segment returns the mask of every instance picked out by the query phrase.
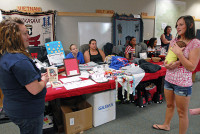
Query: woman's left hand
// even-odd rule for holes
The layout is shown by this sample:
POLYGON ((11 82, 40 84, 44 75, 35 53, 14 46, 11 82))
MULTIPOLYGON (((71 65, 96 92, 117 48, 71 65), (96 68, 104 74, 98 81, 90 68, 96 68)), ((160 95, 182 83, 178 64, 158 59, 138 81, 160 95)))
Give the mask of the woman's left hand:
POLYGON ((167 64, 167 61, 164 62, 165 68, 166 68, 170 70, 174 69, 180 66, 181 62, 180 64, 180 61, 170 62, 172 63, 167 64))

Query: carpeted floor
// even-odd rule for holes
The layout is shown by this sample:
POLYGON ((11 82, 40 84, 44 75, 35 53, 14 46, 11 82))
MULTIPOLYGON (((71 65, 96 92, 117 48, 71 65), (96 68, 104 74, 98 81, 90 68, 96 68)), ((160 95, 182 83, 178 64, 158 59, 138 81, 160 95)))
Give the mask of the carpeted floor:
MULTIPOLYGON (((175 114, 172 120, 171 125, 171 130, 169 131, 156 130, 151 127, 155 123, 162 123, 164 119, 165 113, 165 109, 166 105, 165 100, 163 104, 158 104, 154 103, 143 108, 136 107, 135 104, 117 104, 116 107, 116 111, 117 115, 116 120, 107 123, 97 127, 88 130, 83 132, 83 133, 88 134, 178 134, 178 116, 176 111, 175 114)), ((193 108, 200 107, 200 74, 196 74, 196 81, 193 85, 193 91, 189 108, 193 108)), ((200 117, 199 115, 193 116, 189 115, 189 128, 187 132, 187 134, 200 134, 200 117)), ((19 134, 19 129, 12 123, 3 123, 5 124, 0 124, 0 134, 19 134)))

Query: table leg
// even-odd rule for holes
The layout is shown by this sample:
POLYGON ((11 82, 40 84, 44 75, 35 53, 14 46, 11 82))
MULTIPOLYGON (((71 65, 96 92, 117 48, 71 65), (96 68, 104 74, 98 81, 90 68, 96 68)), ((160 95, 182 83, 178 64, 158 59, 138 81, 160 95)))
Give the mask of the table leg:
POLYGON ((164 76, 162 76, 160 77, 154 81, 154 83, 157 87, 157 91, 163 95, 164 95, 164 76))

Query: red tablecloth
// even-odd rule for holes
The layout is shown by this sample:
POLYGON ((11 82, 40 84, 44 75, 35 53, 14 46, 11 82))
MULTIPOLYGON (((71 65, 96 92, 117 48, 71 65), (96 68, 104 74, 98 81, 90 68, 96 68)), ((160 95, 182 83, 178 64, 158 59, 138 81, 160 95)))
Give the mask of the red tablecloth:
MULTIPOLYGON (((115 81, 113 80, 108 81, 110 82, 102 83, 97 83, 97 84, 84 87, 68 90, 67 90, 63 87, 55 88, 49 87, 46 94, 45 101, 49 101, 53 100, 57 98, 63 98, 68 97, 77 96, 85 94, 94 93, 92 92, 97 92, 110 89, 115 89, 115 81)), ((162 67, 163 68, 155 73, 146 73, 142 81, 146 81, 159 78, 159 77, 164 76, 165 76, 166 70, 166 68, 162 67)), ((64 76, 59 76, 59 79, 66 77, 64 76)), ((161 63, 156 63, 159 64, 163 64, 161 63)))
MULTIPOLYGON (((155 73, 145 73, 145 75, 143 79, 140 81, 146 81, 150 80, 157 79, 160 77, 165 76, 166 72, 166 68, 165 67, 161 67, 161 70, 160 70, 155 73)), ((112 83, 111 88, 111 89, 115 89, 115 82, 113 79, 111 85, 112 83)), ((120 84, 117 85, 120 86, 120 84)))
MULTIPOLYGON (((45 101, 49 101, 53 100, 57 98, 64 98, 68 97, 77 96, 85 94, 94 93, 92 92, 97 92, 105 90, 111 89, 111 81, 104 83, 99 83, 92 85, 84 87, 68 90, 67 90, 63 87, 53 88, 51 87, 47 88, 47 92, 46 94, 45 101)), ((59 79, 66 77, 64 76, 59 76, 59 79)), ((83 80, 85 80, 84 78, 83 80)))

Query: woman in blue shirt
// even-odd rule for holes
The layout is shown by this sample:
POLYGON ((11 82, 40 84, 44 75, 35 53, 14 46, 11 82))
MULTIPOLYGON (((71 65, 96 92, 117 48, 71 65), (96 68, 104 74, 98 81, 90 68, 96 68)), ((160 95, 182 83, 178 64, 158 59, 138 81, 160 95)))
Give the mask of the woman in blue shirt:
POLYGON ((8 115, 11 121, 13 121, 20 129, 20 134, 42 134, 43 121, 44 115, 46 90, 45 86, 49 79, 46 73, 45 74, 41 74, 39 69, 35 65, 28 52, 27 53, 27 48, 29 45, 29 38, 28 32, 25 25, 20 19, 16 18, 13 19, 9 18, 10 19, 3 20, 0 24, 0 88, 2 89, 4 96, 3 104, 3 108, 5 111, 6 115, 8 115))
POLYGON ((77 59, 79 63, 80 64, 84 64, 85 63, 83 55, 80 51, 79 53, 77 47, 75 44, 71 44, 69 48, 71 52, 68 54, 67 54, 66 58, 77 58, 77 59))

